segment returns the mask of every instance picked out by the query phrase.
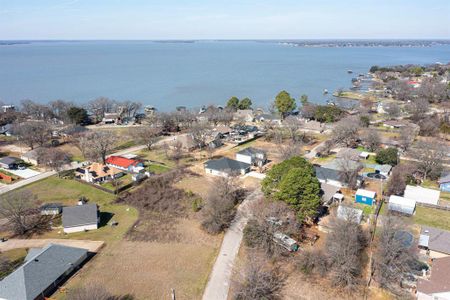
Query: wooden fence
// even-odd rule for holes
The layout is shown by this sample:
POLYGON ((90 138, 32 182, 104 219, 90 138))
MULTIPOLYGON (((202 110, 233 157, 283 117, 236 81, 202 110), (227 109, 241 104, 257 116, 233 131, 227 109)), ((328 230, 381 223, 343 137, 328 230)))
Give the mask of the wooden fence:
POLYGON ((450 206, 448 205, 436 205, 432 204, 422 203, 417 202, 416 205, 419 206, 429 208, 438 209, 443 210, 450 211, 450 206))

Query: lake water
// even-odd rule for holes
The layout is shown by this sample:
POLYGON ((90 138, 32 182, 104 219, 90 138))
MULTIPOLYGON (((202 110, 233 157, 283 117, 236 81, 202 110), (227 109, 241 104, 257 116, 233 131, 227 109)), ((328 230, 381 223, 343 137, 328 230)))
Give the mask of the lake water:
POLYGON ((227 41, 203 41, 194 43, 137 41, 112 41, 86 42, 34 42, 27 44, 0 46, 0 100, 6 103, 17 103, 24 98, 42 102, 58 99, 63 99, 83 103, 100 96, 121 100, 136 100, 163 110, 169 110, 178 105, 197 107, 206 104, 224 104, 230 96, 250 97, 256 106, 266 107, 279 91, 284 89, 297 99, 302 94, 307 94, 312 102, 323 103, 332 96, 324 96, 322 92, 325 88, 331 92, 339 88, 350 88, 352 78, 361 73, 366 73, 371 65, 386 65, 416 63, 421 64, 450 61, 450 45, 427 47, 324 48, 306 48, 281 45, 275 42, 227 41), (355 74, 346 74, 350 68, 355 74))

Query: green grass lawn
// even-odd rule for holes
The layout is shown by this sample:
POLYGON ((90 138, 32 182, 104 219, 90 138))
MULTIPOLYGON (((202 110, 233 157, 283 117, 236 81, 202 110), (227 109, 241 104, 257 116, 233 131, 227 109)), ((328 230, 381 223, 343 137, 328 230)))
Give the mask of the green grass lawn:
POLYGON ((88 199, 90 203, 95 203, 100 206, 101 218, 100 228, 93 231, 68 234, 64 234, 62 229, 53 230, 38 237, 47 238, 62 238, 96 240, 108 241, 120 240, 126 232, 138 218, 138 213, 136 209, 127 205, 119 205, 114 203, 115 197, 114 195, 82 183, 68 179, 61 179, 55 176, 53 176, 21 188, 24 190, 29 190, 36 195, 40 203, 59 202, 65 205, 76 205, 78 198, 84 196, 88 199), (119 222, 119 226, 113 227, 106 224, 110 219, 119 222))
POLYGON ((146 169, 148 171, 155 174, 161 174, 170 170, 171 170, 171 168, 167 166, 156 164, 151 164, 147 166, 146 169))
POLYGON ((439 228, 446 230, 450 230, 450 212, 448 211, 436 209, 428 208, 417 206, 416 209, 416 213, 413 217, 414 222, 418 224, 423 225, 439 228))
MULTIPOLYGON (((132 182, 132 176, 131 174, 127 174, 117 179, 121 182, 120 187, 128 184, 132 182)), ((108 182, 101 184, 101 186, 110 190, 113 191, 116 189, 113 185, 112 182, 108 182)))

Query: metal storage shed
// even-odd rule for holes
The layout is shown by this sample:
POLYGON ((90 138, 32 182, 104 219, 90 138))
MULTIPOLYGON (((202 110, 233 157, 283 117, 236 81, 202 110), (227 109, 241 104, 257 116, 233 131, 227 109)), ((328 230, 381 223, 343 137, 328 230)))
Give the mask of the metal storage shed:
POLYGON ((409 215, 413 215, 415 210, 416 204, 416 200, 410 199, 403 197, 392 195, 391 195, 389 199, 389 203, 388 206, 389 210, 396 211, 405 214, 409 215))

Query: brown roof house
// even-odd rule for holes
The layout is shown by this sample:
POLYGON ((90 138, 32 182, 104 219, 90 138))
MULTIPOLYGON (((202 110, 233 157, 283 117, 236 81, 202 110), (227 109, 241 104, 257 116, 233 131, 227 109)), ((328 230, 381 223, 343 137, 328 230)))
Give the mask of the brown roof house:
POLYGON ((419 248, 426 252, 431 258, 437 258, 446 257, 450 256, 450 232, 448 231, 439 229, 434 227, 422 226, 418 244, 419 248))
POLYGON ((450 257, 440 258, 434 259, 432 264, 430 276, 426 279, 418 278, 417 287, 417 299, 422 300, 441 300, 450 299, 450 257))
POLYGON ((94 163, 84 168, 78 168, 75 173, 75 176, 80 179, 90 183, 99 183, 108 181, 113 179, 118 178, 124 175, 124 171, 120 170, 116 168, 107 166, 100 163, 94 163))

